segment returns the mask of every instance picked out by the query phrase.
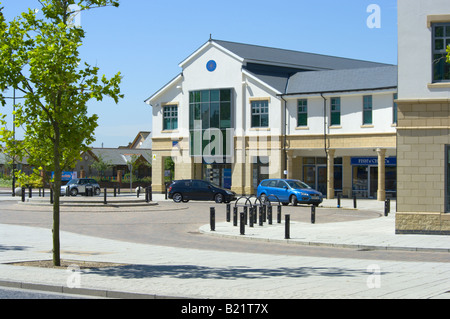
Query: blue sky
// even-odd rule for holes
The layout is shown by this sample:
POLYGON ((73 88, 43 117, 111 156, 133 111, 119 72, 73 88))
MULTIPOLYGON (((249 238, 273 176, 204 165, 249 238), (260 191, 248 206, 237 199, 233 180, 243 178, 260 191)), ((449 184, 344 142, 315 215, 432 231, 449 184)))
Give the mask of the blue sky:
MULTIPOLYGON (((121 7, 97 9, 82 13, 81 24, 86 32, 86 37, 81 50, 81 60, 100 68, 100 72, 110 77, 120 71, 124 77, 121 88, 126 97, 116 105, 110 98, 100 102, 89 102, 89 112, 98 114, 99 118, 94 147, 116 147, 126 145, 133 140, 139 131, 151 131, 151 108, 143 102, 181 71, 178 64, 206 42, 211 34, 215 39, 331 55, 393 64, 397 64, 397 0, 319 0, 315 1, 303 0, 231 0, 223 1, 189 0, 121 0, 121 7), (366 25, 369 14, 366 8, 371 4, 377 4, 380 9, 381 28, 370 28, 366 25)), ((28 8, 40 8, 37 0, 1 0, 5 16, 8 22, 28 8)), ((9 104, 1 113, 11 113, 9 104)))

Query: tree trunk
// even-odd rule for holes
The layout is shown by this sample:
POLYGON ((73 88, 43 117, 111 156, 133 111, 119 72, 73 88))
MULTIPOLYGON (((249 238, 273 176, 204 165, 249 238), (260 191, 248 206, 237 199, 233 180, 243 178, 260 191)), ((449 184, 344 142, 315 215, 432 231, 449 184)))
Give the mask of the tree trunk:
POLYGON ((53 193, 54 195, 53 212, 53 262, 54 266, 60 266, 61 263, 60 258, 60 202, 61 178, 62 172, 60 166, 60 155, 59 148, 60 134, 58 125, 54 125, 55 132, 54 153, 54 174, 53 193))

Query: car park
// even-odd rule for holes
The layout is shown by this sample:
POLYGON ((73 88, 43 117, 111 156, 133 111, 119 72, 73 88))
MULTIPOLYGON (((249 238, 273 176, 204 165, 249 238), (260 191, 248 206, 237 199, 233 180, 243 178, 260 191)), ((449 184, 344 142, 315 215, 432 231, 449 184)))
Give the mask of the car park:
POLYGON ((294 206, 298 204, 311 204, 317 206, 323 201, 323 197, 322 193, 318 192, 302 181, 291 179, 265 179, 259 184, 257 190, 257 197, 261 198, 264 202, 267 198, 271 201, 279 201, 286 206, 290 203, 294 206))
POLYGON ((61 196, 65 195, 76 196, 79 194, 85 194, 92 190, 92 195, 100 195, 101 191, 100 186, 95 179, 87 178, 76 178, 71 180, 65 185, 61 186, 61 196))
POLYGON ((236 200, 236 193, 232 191, 218 186, 212 183, 202 180, 194 180, 189 179, 185 180, 177 180, 172 182, 168 189, 168 198, 173 199, 174 202, 187 202, 190 200, 205 200, 207 201, 212 200, 218 203, 228 203, 231 201, 236 200))

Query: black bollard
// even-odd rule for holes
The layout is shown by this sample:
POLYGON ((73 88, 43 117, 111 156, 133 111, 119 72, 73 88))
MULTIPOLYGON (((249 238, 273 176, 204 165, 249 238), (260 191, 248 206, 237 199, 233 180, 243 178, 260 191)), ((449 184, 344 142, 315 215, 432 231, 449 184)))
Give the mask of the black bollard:
POLYGON ((21 197, 22 202, 25 202, 25 187, 22 187, 21 192, 22 190, 21 197))
POLYGON ((233 226, 237 226, 237 207, 235 207, 237 206, 233 207, 233 226))
POLYGON ((43 187, 42 190, 42 197, 45 197, 45 187, 43 187))
POLYGON ((210 207, 210 227, 211 231, 215 231, 215 209, 214 207, 210 207))
POLYGON ((268 223, 270 225, 272 225, 272 206, 268 206, 267 210, 269 211, 267 211, 268 223))
POLYGON ((50 188, 50 203, 53 204, 54 203, 53 196, 53 190, 54 189, 50 188))
POLYGON ((257 205, 253 205, 253 223, 256 224, 257 222, 257 215, 258 209, 257 205))
POLYGON ((244 214, 244 217, 245 225, 247 225, 248 219, 248 207, 246 206, 244 206, 244 212, 243 210, 244 214))
POLYGON ((229 203, 227 203, 226 206, 226 221, 229 222, 230 222, 231 205, 230 203, 229 203))
POLYGON ((263 226, 263 211, 262 206, 260 206, 259 213, 259 226, 263 226))
POLYGON ((115 187, 114 185, 114 197, 116 197, 117 189, 116 185, 115 187))
POLYGON ((337 195, 337 208, 341 208, 341 195, 339 192, 337 195))
POLYGON ((316 208, 313 204, 311 207, 311 223, 314 224, 315 224, 315 208, 316 208))
POLYGON ((355 210, 357 207, 357 203, 356 194, 354 194, 353 197, 353 206, 355 210))
POLYGON ((242 212, 240 214, 240 233, 241 235, 245 235, 245 222, 246 224, 245 218, 245 214, 246 213, 242 212))
POLYGON ((281 223, 281 205, 278 205, 277 208, 277 223, 281 223))
POLYGON ((138 199, 140 195, 140 188, 138 185, 137 189, 137 193, 136 191, 137 197, 138 199))
POLYGON ((285 239, 290 239, 290 216, 291 215, 287 214, 285 216, 285 239))
POLYGON ((29 198, 32 198, 32 186, 29 186, 29 198))
POLYGON ((104 204, 107 204, 107 188, 104 188, 104 204))
POLYGON ((390 211, 390 201, 391 200, 387 199, 385 200, 384 215, 384 216, 388 216, 388 215, 390 211))
POLYGON ((252 206, 250 206, 249 213, 249 225, 250 227, 254 227, 254 207, 252 206))

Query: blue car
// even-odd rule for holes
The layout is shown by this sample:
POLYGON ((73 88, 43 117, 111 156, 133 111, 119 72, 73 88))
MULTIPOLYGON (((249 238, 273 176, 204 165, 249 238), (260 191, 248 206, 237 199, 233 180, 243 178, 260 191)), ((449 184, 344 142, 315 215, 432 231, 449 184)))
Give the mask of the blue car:
POLYGON ((269 195, 275 195, 283 205, 287 205, 290 203, 295 206, 299 203, 304 204, 309 204, 317 206, 323 201, 323 194, 313 189, 302 181, 290 179, 266 179, 261 182, 257 189, 257 195, 263 202, 267 197, 272 202, 278 202, 275 197, 269 195))

